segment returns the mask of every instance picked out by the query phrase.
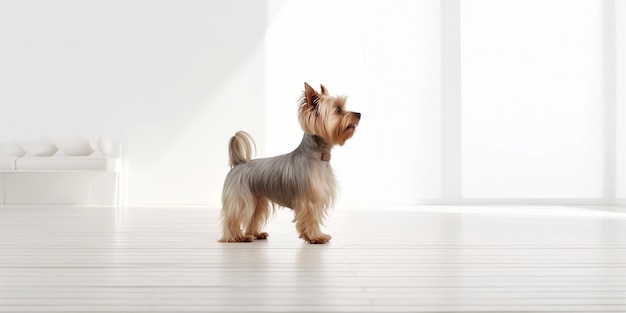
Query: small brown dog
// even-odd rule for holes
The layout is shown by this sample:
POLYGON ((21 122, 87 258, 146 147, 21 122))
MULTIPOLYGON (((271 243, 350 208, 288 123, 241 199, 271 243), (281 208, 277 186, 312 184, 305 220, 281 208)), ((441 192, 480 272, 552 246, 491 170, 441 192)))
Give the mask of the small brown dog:
POLYGON ((346 98, 329 95, 325 87, 321 84, 321 93, 317 92, 305 82, 305 91, 300 101, 298 115, 300 124, 304 132, 303 138, 299 146, 290 153, 269 158, 252 159, 253 139, 249 134, 239 131, 230 139, 229 152, 231 169, 225 180, 222 198, 223 205, 221 213, 223 228, 222 242, 250 242, 256 239, 267 239, 268 233, 262 231, 275 205, 291 208, 294 212, 294 221, 301 238, 310 243, 321 244, 328 242, 332 237, 321 232, 320 225, 335 197, 336 183, 330 163, 330 152, 333 146, 342 145, 353 135, 361 117, 360 113, 344 110, 346 98))

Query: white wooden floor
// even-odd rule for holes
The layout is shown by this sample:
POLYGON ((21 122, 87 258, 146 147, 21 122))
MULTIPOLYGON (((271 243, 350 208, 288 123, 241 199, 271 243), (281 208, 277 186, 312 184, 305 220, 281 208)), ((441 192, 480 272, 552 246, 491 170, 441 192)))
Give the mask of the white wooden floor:
POLYGON ((533 207, 419 207, 412 211, 380 208, 384 211, 335 209, 325 229, 334 237, 328 245, 308 245, 299 240, 291 223, 291 211, 282 209, 268 226, 269 239, 252 243, 218 244, 218 210, 205 208, 130 208, 122 210, 112 208, 0 206, 0 312, 380 312, 626 312, 626 210, 617 208, 533 207))

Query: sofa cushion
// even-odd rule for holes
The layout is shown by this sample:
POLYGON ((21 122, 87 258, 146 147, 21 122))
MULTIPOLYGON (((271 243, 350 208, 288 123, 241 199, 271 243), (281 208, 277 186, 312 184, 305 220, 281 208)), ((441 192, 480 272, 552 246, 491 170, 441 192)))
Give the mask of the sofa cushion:
POLYGON ((119 170, 119 159, 103 157, 78 157, 27 157, 15 159, 15 170, 48 170, 52 171, 59 170, 90 170, 114 172, 119 170))
POLYGON ((19 143, 23 150, 27 152, 26 156, 52 156, 57 152, 58 148, 49 140, 42 139, 38 141, 23 141, 19 142, 19 143))
POLYGON ((91 155, 94 151, 92 147, 88 138, 70 138, 68 139, 60 139, 54 140, 54 144, 61 152, 67 156, 87 156, 91 155))
POLYGON ((0 156, 7 157, 21 157, 27 154, 26 153, 26 152, 17 142, 13 141, 9 141, 5 142, 0 142, 0 156))
POLYGON ((15 170, 15 158, 7 157, 0 157, 0 170, 15 170))

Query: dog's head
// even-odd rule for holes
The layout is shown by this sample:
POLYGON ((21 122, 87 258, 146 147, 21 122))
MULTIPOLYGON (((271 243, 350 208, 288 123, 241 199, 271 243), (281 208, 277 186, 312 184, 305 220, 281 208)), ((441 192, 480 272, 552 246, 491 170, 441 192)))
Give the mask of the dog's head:
POLYGON ((353 136, 356 127, 359 123, 361 117, 361 113, 348 111, 345 108, 346 97, 340 96, 330 96, 326 88, 322 84, 320 93, 314 90, 310 85, 305 82, 305 89, 300 101, 298 114, 300 125, 305 133, 318 136, 328 143, 334 145, 343 145, 347 140, 353 136))

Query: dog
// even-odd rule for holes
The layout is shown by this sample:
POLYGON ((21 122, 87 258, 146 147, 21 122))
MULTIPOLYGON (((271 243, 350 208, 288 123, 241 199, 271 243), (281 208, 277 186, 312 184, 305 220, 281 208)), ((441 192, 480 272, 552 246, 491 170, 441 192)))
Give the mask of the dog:
POLYGON ((330 164, 331 150, 336 145, 341 146, 352 137, 360 121, 361 113, 345 110, 346 97, 329 95, 327 90, 322 84, 320 94, 305 82, 303 94, 299 102, 298 119, 304 134, 300 144, 293 152, 273 157, 252 159, 252 149, 256 147, 253 139, 247 132, 239 131, 229 141, 229 158, 231 169, 225 179, 222 196, 222 204, 221 217, 223 230, 220 242, 251 242, 258 239, 266 239, 269 233, 261 231, 277 206, 291 208, 294 213, 293 221, 301 239, 312 244, 325 244, 332 238, 320 230, 320 226, 335 198, 336 192, 336 181, 330 164))

